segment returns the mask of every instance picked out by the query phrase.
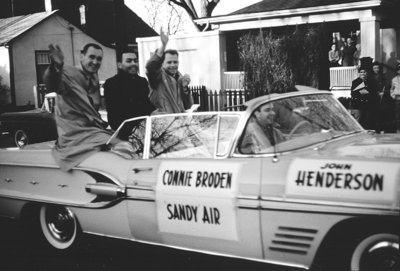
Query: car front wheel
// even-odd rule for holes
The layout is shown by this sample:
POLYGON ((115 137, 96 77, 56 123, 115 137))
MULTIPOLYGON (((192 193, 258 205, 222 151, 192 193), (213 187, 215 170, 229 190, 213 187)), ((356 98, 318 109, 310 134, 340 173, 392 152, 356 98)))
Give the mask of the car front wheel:
POLYGON ((61 206, 43 205, 40 210, 40 226, 43 234, 46 239, 50 245, 56 248, 61 250, 71 248, 76 242, 78 236, 79 230, 79 226, 76 218, 74 214, 68 208, 61 206))

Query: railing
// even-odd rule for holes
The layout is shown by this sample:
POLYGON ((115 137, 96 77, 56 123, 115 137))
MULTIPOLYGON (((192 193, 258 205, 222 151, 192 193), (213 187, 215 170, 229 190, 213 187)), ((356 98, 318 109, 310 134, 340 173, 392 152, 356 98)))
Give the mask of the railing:
POLYGON ((244 103, 252 98, 251 92, 240 89, 230 89, 217 91, 215 90, 208 90, 203 86, 192 86, 190 87, 194 102, 195 103, 200 104, 198 111, 238 111, 244 103))
POLYGON ((350 90, 352 83, 352 81, 358 77, 358 71, 356 66, 351 66, 347 67, 334 67, 330 68, 330 89, 336 97, 350 97, 350 90))
POLYGON ((225 89, 243 89, 244 77, 244 73, 239 71, 235 71, 231 72, 224 72, 223 77, 223 83, 222 88, 225 89))
MULTIPOLYGON (((350 90, 352 81, 358 76, 357 66, 350 66, 348 67, 334 67, 330 68, 330 89, 336 97, 350 97, 350 90)), ((244 73, 239 71, 235 71, 233 72, 224 72, 223 77, 223 82, 222 89, 243 89, 244 73)))

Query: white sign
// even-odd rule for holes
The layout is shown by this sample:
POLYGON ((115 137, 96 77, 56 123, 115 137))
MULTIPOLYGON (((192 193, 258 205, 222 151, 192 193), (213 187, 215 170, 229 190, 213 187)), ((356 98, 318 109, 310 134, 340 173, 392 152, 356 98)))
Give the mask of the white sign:
POLYGON ((238 240, 237 233, 235 209, 234 199, 221 199, 200 197, 188 197, 180 196, 179 198, 172 196, 164 196, 157 200, 157 209, 159 228, 160 232, 163 232, 196 236, 208 237, 229 240, 238 240))
POLYGON ((287 195, 300 195, 315 196, 319 198, 329 198, 348 199, 353 201, 362 200, 366 200, 371 203, 375 201, 384 202, 393 202, 395 195, 396 181, 399 176, 399 172, 400 166, 396 163, 384 163, 364 161, 323 160, 311 159, 295 159, 290 166, 288 170, 286 191, 287 195))
POLYGON ((237 189, 238 182, 237 180, 240 167, 239 163, 230 163, 214 161, 209 163, 199 162, 197 163, 192 161, 187 163, 183 162, 176 163, 167 161, 169 162, 163 162, 160 166, 157 183, 157 193, 192 195, 202 195, 224 197, 233 197, 237 189))
POLYGON ((199 162, 198 164, 191 162, 176 163, 168 161, 161 164, 158 174, 156 193, 157 213, 159 229, 162 232, 188 235, 230 240, 237 240, 236 198, 235 198, 238 185, 238 175, 240 168, 239 164, 214 161, 210 163, 199 162))

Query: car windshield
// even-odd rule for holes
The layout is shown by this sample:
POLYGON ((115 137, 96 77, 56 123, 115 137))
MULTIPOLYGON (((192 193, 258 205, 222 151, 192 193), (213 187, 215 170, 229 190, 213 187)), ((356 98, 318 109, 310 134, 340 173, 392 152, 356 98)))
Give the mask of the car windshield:
POLYGON ((363 129, 347 111, 332 95, 326 94, 311 94, 307 95, 298 95, 268 102, 262 104, 255 109, 248 121, 245 129, 238 146, 237 151, 243 154, 270 153, 275 151, 282 152, 302 148, 352 133, 361 132, 363 129))

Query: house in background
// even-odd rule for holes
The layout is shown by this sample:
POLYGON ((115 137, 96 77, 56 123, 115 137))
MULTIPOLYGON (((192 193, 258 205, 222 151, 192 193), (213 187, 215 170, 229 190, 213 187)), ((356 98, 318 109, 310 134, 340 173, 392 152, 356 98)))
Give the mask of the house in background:
MULTIPOLYGON (((388 77, 400 55, 400 18, 398 14, 400 4, 399 0, 315 0, 311 1, 291 0, 264 0, 227 15, 197 19, 196 23, 203 25, 208 24, 212 26, 213 31, 184 36, 170 38, 170 46, 175 47, 181 52, 182 70, 191 74, 197 84, 202 84, 211 89, 232 88, 242 88, 241 76, 237 43, 242 35, 253 30, 264 29, 283 32, 288 26, 325 24, 326 36, 330 44, 325 44, 326 52, 326 59, 320 59, 327 64, 322 72, 318 88, 325 89, 330 88, 330 73, 327 59, 333 36, 337 34, 346 37, 350 36, 361 44, 362 56, 368 56, 387 65, 388 77)), ((139 54, 141 59, 147 59, 159 44, 159 39, 155 38, 138 39, 139 54)), ((140 67, 144 68, 144 63, 140 63, 140 67)), ((357 70, 353 66, 351 70, 357 70)))
MULTIPOLYGON (((81 52, 80 51, 86 43, 100 43, 84 32, 61 17, 54 11, 50 12, 42 12, 29 15, 25 15, 2 19, 0 19, 0 66, 9 70, 10 94, 7 102, 15 106, 34 105, 38 102, 33 90, 35 86, 43 83, 42 78, 43 74, 49 63, 49 56, 48 45, 51 43, 58 44, 62 49, 65 56, 65 63, 71 65, 75 65, 79 64, 81 52)), ((114 75, 117 70, 115 49, 102 45, 104 54, 102 66, 99 71, 99 79, 104 80, 114 75)))
POLYGON ((0 5, 0 77, 0 105, 9 104, 16 106, 34 104, 32 90, 33 86, 41 83, 41 74, 48 64, 47 49, 49 41, 59 43, 66 54, 66 63, 76 64, 80 56, 80 50, 83 44, 90 40, 100 44, 105 50, 105 56, 100 73, 100 79, 104 80, 116 72, 116 48, 127 47, 137 50, 136 37, 156 36, 158 34, 125 5, 123 0, 1 0, 0 5), (10 91, 5 95, 1 83, 10 91), (26 65, 20 65, 24 60, 26 65))
POLYGON ((58 10, 58 15, 62 17, 72 24, 78 27, 86 33, 104 45, 113 48, 118 40, 126 43, 130 47, 136 48, 136 43, 135 39, 138 37, 147 37, 156 36, 157 32, 155 31, 130 9, 124 4, 124 0, 0 0, 0 18, 5 18, 31 14, 46 11, 51 11, 58 10))

